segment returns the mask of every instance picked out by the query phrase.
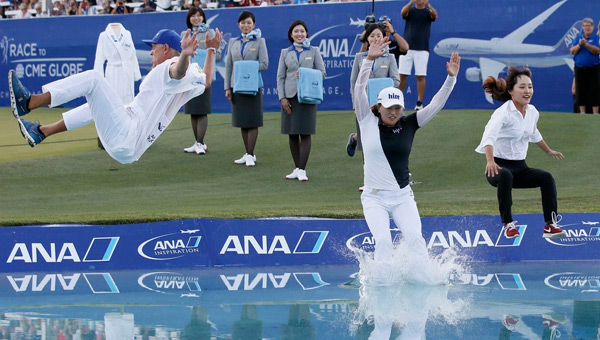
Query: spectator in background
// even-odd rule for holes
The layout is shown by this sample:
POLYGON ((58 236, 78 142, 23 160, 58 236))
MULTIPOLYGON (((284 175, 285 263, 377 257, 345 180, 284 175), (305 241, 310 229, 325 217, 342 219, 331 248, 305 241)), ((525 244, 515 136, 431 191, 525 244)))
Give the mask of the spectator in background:
POLYGON ((594 21, 590 18, 583 18, 583 29, 574 40, 570 52, 574 55, 575 69, 575 79, 578 103, 580 110, 582 114, 586 112, 586 105, 591 106, 594 114, 598 114, 600 105, 600 58, 599 60, 600 48, 599 35, 594 33, 594 21))
POLYGON ((89 0, 83 0, 80 5, 79 7, 80 11, 80 15, 88 15, 88 14, 90 7, 90 3, 87 1, 89 0))
POLYGON ((35 16, 36 18, 43 17, 47 17, 47 15, 46 13, 42 11, 42 7, 41 3, 37 3, 35 6, 35 12, 36 10, 35 16))
POLYGON ((431 23, 437 19, 438 15, 436 10, 430 5, 428 0, 410 0, 408 4, 403 7, 401 11, 402 17, 406 21, 404 35, 410 47, 406 55, 400 57, 399 65, 400 79, 400 88, 403 92, 414 63, 414 65, 417 82, 418 99, 414 110, 418 111, 423 108, 423 101, 426 85, 427 66, 429 55, 429 44, 431 23))
POLYGON ((31 16, 31 15, 28 11, 28 7, 26 3, 21 3, 19 6, 19 12, 16 13, 14 17, 15 18, 30 18, 31 16))
POLYGON ((248 167, 254 167, 256 162, 256 157, 254 153, 258 135, 258 128, 263 126, 263 92, 261 87, 255 95, 248 94, 234 93, 233 89, 234 83, 234 76, 233 72, 235 62, 243 60, 255 60, 259 62, 259 78, 260 76, 260 71, 266 71, 269 63, 268 54, 265 40, 262 36, 260 29, 255 28, 256 23, 254 14, 249 11, 242 11, 238 18, 238 26, 242 35, 230 39, 228 51, 226 58, 224 83, 225 95, 232 105, 232 126, 240 128, 246 153, 240 158, 234 161, 235 164, 244 164, 248 167))
POLYGON ((61 1, 56 1, 53 3, 53 7, 51 12, 51 16, 61 16, 66 15, 66 11, 64 3, 61 1))
POLYGON ((67 15, 71 16, 74 15, 81 15, 81 12, 77 2, 75 0, 71 0, 69 7, 69 12, 68 10, 67 15))
POLYGON ((141 13, 155 12, 156 10, 156 5, 153 1, 149 0, 143 0, 143 4, 139 7, 141 13))
POLYGON ((110 13, 113 14, 127 14, 131 13, 131 11, 129 7, 125 5, 125 0, 115 0, 115 6, 110 13))
POLYGON ((311 46, 308 36, 308 28, 303 20, 295 20, 288 29, 288 39, 292 45, 281 50, 277 74, 277 82, 278 96, 281 103, 281 133, 288 135, 290 149, 295 167, 292 173, 286 176, 286 179, 297 179, 301 181, 307 181, 306 168, 311 148, 311 135, 316 134, 317 105, 300 103, 298 97, 297 81, 300 67, 321 70, 324 80, 326 75, 324 63, 318 47, 311 46))
POLYGON ((157 7, 157 11, 169 11, 172 9, 171 4, 171 0, 157 0, 156 3, 157 7))
POLYGON ((102 5, 102 13, 105 14, 110 14, 112 11, 111 4, 110 0, 105 0, 102 5))
POLYGON ((210 1, 206 0, 196 0, 188 1, 186 0, 183 5, 183 8, 188 10, 195 7, 198 8, 207 8, 207 3, 210 1))

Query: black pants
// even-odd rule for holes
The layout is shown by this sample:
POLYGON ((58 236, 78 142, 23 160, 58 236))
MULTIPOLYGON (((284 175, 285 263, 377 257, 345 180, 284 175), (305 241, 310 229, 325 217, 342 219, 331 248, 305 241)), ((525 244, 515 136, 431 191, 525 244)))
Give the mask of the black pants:
POLYGON ((541 191, 544 220, 548 223, 552 223, 552 212, 557 212, 557 194, 555 182, 552 175, 548 172, 540 169, 529 168, 524 160, 517 161, 494 158, 496 163, 502 168, 497 175, 490 177, 486 176, 488 181, 492 186, 497 187, 497 194, 501 218, 503 223, 509 223, 513 221, 511 209, 512 205, 512 188, 535 188, 539 187, 541 191))

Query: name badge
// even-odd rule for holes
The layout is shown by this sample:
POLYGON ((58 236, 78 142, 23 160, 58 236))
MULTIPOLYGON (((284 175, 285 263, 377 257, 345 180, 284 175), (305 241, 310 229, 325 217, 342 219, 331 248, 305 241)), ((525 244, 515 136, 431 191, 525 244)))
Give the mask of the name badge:
POLYGON ((305 60, 312 60, 312 57, 306 57, 305 60))
POLYGON ((252 51, 256 51, 258 49, 254 48, 251 48, 248 50, 252 51))
POLYGON ((380 68, 388 68, 388 66, 386 65, 381 65, 380 68))
POLYGON ((199 40, 199 42, 204 43, 205 43, 206 40, 199 40))

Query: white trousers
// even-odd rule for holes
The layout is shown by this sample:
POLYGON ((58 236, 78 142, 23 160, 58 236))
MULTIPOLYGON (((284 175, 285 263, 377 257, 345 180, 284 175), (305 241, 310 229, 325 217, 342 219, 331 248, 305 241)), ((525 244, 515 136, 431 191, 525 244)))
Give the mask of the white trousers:
POLYGON ((390 228, 390 216, 401 231, 404 241, 410 250, 411 254, 409 261, 411 267, 421 264, 428 267, 428 255, 425 241, 421 234, 422 228, 420 217, 411 187, 408 185, 402 189, 396 190, 378 190, 365 187, 361 196, 364 216, 372 235, 374 236, 375 242, 374 260, 379 262, 382 261, 389 261, 393 254, 394 246, 392 240, 390 228))
POLYGON ((68 131, 90 123, 93 120, 102 143, 109 155, 121 163, 130 163, 135 160, 133 156, 136 142, 135 132, 137 128, 137 120, 133 114, 128 113, 116 92, 98 71, 88 70, 42 86, 42 92, 51 92, 51 102, 50 107, 55 107, 80 97, 86 97, 87 103, 63 114, 63 118, 68 131))

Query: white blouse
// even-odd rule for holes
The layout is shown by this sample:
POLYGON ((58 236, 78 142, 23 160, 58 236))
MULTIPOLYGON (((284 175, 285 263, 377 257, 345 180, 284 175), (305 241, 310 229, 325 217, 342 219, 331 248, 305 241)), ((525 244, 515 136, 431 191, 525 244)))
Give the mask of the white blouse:
POLYGON ((544 139, 537 128, 537 124, 539 117, 539 113, 533 105, 527 104, 525 117, 516 108, 512 100, 509 100, 500 107, 495 110, 485 128, 481 142, 475 151, 479 153, 485 154, 485 146, 489 145, 493 146, 493 156, 499 158, 509 160, 525 160, 530 142, 537 143, 544 139))

